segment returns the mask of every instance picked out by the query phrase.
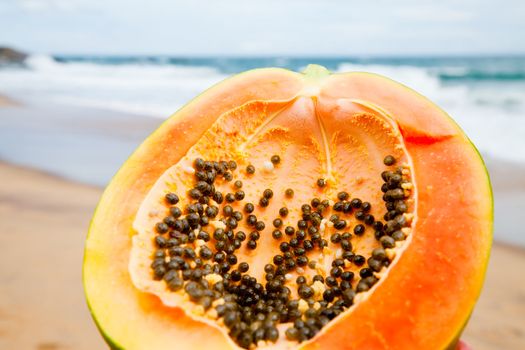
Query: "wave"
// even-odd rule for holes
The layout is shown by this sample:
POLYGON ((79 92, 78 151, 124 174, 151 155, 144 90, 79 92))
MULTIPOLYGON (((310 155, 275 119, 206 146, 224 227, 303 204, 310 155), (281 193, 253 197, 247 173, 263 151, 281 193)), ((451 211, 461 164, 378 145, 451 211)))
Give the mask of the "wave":
POLYGON ((64 65, 56 61, 52 56, 40 54, 31 55, 25 59, 24 64, 29 68, 33 70, 54 70, 62 68, 64 65))
POLYGON ((439 78, 446 81, 449 80, 451 81, 460 80, 487 81, 492 80, 500 81, 504 80, 513 81, 520 81, 525 80, 525 72, 519 72, 521 71, 513 72, 489 72, 473 71, 469 71, 461 74, 456 74, 440 73, 439 78))
POLYGON ((0 70, 1 87, 6 86, 5 92, 26 99, 31 99, 89 107, 101 108, 162 118, 167 117, 189 100, 211 85, 227 77, 213 67, 170 65, 157 65, 134 63, 114 65, 107 65, 90 62, 60 62, 45 54, 28 57, 25 63, 27 69, 6 69, 0 70))
MULTIPOLYGON (((525 113, 525 82, 511 84, 505 81, 492 82, 488 84, 484 81, 478 83, 450 84, 445 80, 441 79, 441 75, 437 69, 412 66, 361 65, 350 63, 341 63, 337 71, 366 71, 384 75, 413 88, 437 104, 453 117, 483 154, 502 159, 524 163, 525 159, 525 113)), ((451 67, 440 67, 441 71, 452 71, 451 67)), ((463 71, 465 75, 470 73, 463 71)), ((460 73, 458 69, 456 74, 460 73)))
POLYGON ((455 61, 434 59, 430 60, 348 60, 336 58, 317 59, 299 58, 263 58, 243 59, 211 58, 190 59, 162 57, 125 57, 115 58, 101 57, 55 58, 43 55, 32 55, 25 61, 25 68, 11 67, 0 69, 0 88, 2 92, 24 101, 40 101, 113 110, 127 113, 166 118, 202 91, 233 73, 259 66, 281 66, 299 71, 310 62, 323 64, 335 71, 370 71, 387 76, 415 89, 432 100, 453 116, 484 154, 525 163, 525 59, 502 62, 489 60, 455 61))

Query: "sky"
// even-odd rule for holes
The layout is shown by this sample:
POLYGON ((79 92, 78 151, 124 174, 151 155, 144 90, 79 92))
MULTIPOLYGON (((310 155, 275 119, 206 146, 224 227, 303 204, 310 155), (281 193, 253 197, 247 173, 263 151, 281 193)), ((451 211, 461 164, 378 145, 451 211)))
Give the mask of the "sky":
POLYGON ((525 54, 525 0, 376 0, 372 1, 336 0, 192 0, 188 1, 166 0, 0 0, 0 45, 6 45, 35 53, 74 54, 138 54, 250 56, 301 55, 321 56, 426 55, 525 54))

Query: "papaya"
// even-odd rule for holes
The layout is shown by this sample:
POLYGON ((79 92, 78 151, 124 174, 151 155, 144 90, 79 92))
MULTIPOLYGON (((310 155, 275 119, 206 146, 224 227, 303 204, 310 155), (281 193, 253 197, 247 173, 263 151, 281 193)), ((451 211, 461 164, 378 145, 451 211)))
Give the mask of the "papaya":
POLYGON ((207 90, 173 115, 141 144, 109 183, 93 216, 85 246, 83 280, 88 306, 101 333, 113 349, 207 349, 266 348, 339 349, 454 349, 480 293, 492 243, 493 200, 489 178, 479 153, 456 123, 442 110, 411 89, 382 76, 361 72, 332 74, 321 66, 309 65, 303 73, 274 68, 257 69, 238 74, 207 90))

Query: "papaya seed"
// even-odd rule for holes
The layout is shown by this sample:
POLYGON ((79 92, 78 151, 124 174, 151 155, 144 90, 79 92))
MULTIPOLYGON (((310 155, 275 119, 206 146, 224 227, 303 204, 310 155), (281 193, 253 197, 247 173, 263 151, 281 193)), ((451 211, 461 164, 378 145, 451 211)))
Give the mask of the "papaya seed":
POLYGON ((385 165, 390 166, 395 164, 396 163, 396 159, 391 155, 387 155, 384 159, 383 162, 385 165))

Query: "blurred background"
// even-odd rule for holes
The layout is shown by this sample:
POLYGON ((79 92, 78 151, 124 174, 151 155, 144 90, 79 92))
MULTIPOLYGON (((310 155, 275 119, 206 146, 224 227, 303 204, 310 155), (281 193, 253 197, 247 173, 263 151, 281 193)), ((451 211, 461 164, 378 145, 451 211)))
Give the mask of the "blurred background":
POLYGON ((300 71, 309 63, 320 64, 335 72, 368 71, 384 74, 417 90, 442 107, 460 124, 484 157, 492 180, 495 200, 495 243, 485 288, 464 337, 475 349, 525 349, 525 227, 521 221, 525 206, 525 2, 518 0, 443 0, 439 2, 405 0, 368 2, 335 0, 319 1, 297 0, 281 1, 225 0, 221 1, 129 0, 0 0, 0 349, 87 349, 104 348, 84 303, 81 282, 82 247, 89 221, 104 186, 139 143, 172 113, 209 86, 233 74, 256 67, 278 66, 300 71))

